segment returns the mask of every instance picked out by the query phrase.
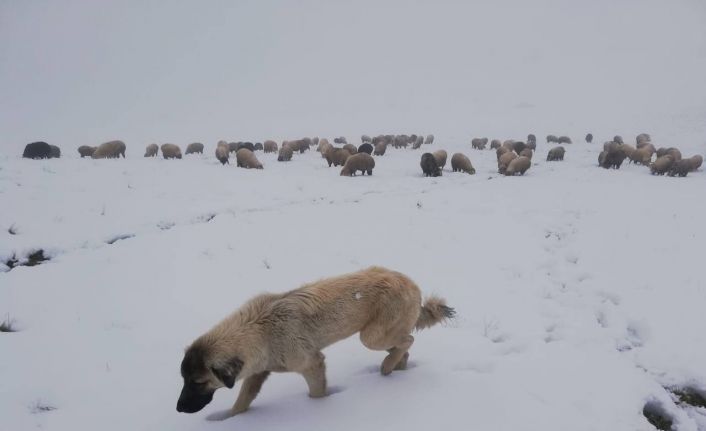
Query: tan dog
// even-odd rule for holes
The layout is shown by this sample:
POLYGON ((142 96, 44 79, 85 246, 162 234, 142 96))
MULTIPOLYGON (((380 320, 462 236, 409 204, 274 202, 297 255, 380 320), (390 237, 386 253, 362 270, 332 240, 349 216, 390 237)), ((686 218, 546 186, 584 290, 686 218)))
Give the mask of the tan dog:
POLYGON ((412 330, 429 327, 454 316, 454 310, 446 305, 443 299, 431 296, 422 306, 420 290, 414 282, 403 274, 380 267, 372 267, 361 271, 318 281, 283 294, 262 294, 252 299, 195 341, 187 349, 180 368, 184 383, 177 405, 177 411, 191 413, 199 411, 212 400, 214 391, 222 387, 232 388, 237 380, 244 379, 238 398, 230 411, 230 416, 243 412, 248 409, 270 372, 296 372, 302 374, 308 384, 310 397, 322 397, 326 395, 326 382, 324 356, 320 351, 326 347, 359 332, 362 343, 370 349, 389 352, 381 364, 381 373, 386 376, 394 370, 403 370, 407 367, 408 351, 414 340, 411 334, 412 330))

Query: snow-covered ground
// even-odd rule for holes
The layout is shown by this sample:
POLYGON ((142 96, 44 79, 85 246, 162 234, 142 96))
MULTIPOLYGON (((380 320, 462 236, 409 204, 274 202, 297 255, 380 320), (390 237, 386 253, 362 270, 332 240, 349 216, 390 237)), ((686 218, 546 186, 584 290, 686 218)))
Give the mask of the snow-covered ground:
POLYGON ((667 389, 690 388, 706 394, 706 290, 703 267, 706 174, 703 169, 684 178, 653 177, 645 167, 625 164, 618 172, 595 167, 601 144, 619 133, 630 143, 639 132, 650 132, 656 146, 677 147, 687 156, 706 153, 706 3, 700 0, 567 0, 295 2, 93 2, 72 0, 65 2, 0 2, 0 189, 0 262, 42 249, 51 259, 39 266, 0 267, 0 323, 8 319, 19 332, 0 334, 0 431, 49 430, 334 430, 451 428, 489 430, 652 430, 642 408, 671 417, 677 430, 706 430, 706 409, 679 404, 667 389), (355 337, 326 349, 330 397, 310 400, 301 376, 281 373, 270 378, 249 412, 219 423, 205 420, 231 406, 237 391, 221 390, 200 414, 182 415, 174 411, 182 382, 179 372, 184 346, 257 292, 288 290, 306 282, 371 266, 380 265, 409 274, 427 294, 443 295, 459 314, 454 322, 415 334, 410 370, 382 378, 377 371, 383 354, 366 350, 355 337), (463 151, 478 170, 474 176, 445 171, 441 178, 423 178, 419 166, 420 151, 387 149, 371 177, 344 178, 312 151, 280 164, 274 154, 258 154, 266 169, 255 171, 220 165, 213 156, 215 142, 344 135, 357 144, 361 133, 435 133, 436 142, 425 150, 463 151), (522 138, 534 132, 540 140, 533 166, 524 177, 498 177, 494 152, 471 150, 471 137, 522 138), (205 143, 205 154, 172 161, 141 158, 147 143, 205 143), (75 148, 121 138, 127 143, 127 160, 80 160, 75 148), (19 158, 25 143, 41 139, 62 147, 61 159, 34 161, 19 158), (573 137, 564 162, 545 162, 548 133, 573 137), (594 145, 582 141, 587 131, 595 135, 594 145))

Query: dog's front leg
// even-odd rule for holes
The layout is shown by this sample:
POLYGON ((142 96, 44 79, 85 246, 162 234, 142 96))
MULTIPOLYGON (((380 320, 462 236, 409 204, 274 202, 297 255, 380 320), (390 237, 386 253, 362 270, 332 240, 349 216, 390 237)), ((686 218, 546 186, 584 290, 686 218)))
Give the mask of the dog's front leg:
POLYGON ((320 352, 316 352, 312 358, 307 362, 307 366, 301 372, 307 383, 309 388, 309 396, 313 398, 318 398, 326 396, 326 386, 327 386, 325 370, 325 356, 320 352))
POLYGON ((258 373, 246 378, 243 382, 237 399, 231 410, 231 414, 234 415, 241 413, 247 410, 252 402, 256 397, 265 381, 271 372, 265 370, 264 372, 258 373))

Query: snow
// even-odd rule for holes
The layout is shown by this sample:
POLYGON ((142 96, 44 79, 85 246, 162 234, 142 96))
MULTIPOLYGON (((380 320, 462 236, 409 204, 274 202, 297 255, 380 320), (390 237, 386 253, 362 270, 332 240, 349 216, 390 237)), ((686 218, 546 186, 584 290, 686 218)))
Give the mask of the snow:
POLYGON ((683 178, 653 177, 645 167, 625 164, 619 171, 595 167, 602 143, 619 133, 630 143, 639 132, 650 132, 657 147, 677 146, 685 156, 706 153, 706 34, 702 1, 506 1, 466 3, 258 3, 204 7, 141 5, 140 15, 124 3, 2 4, 0 38, 20 42, 0 45, 0 262, 41 249, 51 258, 39 266, 0 269, 0 320, 13 319, 19 332, 0 334, 0 430, 191 430, 420 429, 457 427, 496 430, 653 430, 642 413, 646 404, 666 412, 679 430, 706 430, 706 409, 679 405, 666 388, 690 386, 706 393, 706 285, 703 281, 702 246, 706 234, 703 169, 683 178), (224 421, 210 421, 232 405, 237 390, 218 390, 212 403, 194 415, 177 414, 175 407, 182 382, 178 371, 184 349, 191 341, 256 293, 285 291, 314 280, 371 266, 380 265, 408 274, 426 293, 443 296, 459 315, 452 323, 416 333, 408 370, 380 377, 381 353, 366 350, 355 336, 325 350, 331 396, 309 400, 301 375, 272 375, 248 412, 224 421), (373 177, 342 177, 313 151, 279 164, 275 154, 256 153, 265 169, 252 171, 218 164, 213 154, 217 139, 254 140, 344 135, 357 144, 361 133, 435 133, 434 144, 421 149, 466 153, 478 172, 474 176, 446 171, 441 178, 423 178, 418 164, 422 151, 392 149, 377 159, 373 177), (522 138, 534 132, 540 143, 531 168, 523 178, 497 175, 495 152, 471 150, 471 137, 522 138), (142 158, 145 144, 152 142, 205 142, 205 153, 172 160, 142 158), (127 141, 127 160, 79 159, 76 147, 117 138, 127 141), (34 161, 19 158, 25 143, 42 138, 63 148, 61 159, 34 161), (549 134, 572 136, 563 162, 545 162, 549 134), (596 136, 593 145, 582 141, 587 131, 596 136))

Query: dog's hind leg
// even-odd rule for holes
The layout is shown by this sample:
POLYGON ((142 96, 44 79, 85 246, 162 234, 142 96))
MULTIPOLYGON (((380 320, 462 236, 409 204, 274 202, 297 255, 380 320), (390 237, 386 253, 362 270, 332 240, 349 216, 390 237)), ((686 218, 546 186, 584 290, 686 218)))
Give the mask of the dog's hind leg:
POLYGON ((232 415, 241 413, 247 410, 252 402, 256 397, 265 381, 268 377, 270 373, 268 370, 260 373, 252 375, 244 380, 237 399, 231 410, 232 415))
POLYGON ((299 371, 305 379, 309 388, 309 396, 313 398, 318 398, 326 396, 326 390, 327 384, 325 370, 325 356, 320 352, 316 352, 307 362, 306 367, 299 371))
POLYGON ((381 367, 381 375, 389 375, 394 369, 405 369, 407 364, 407 360, 409 356, 408 351, 414 341, 414 337, 410 335, 406 335, 397 342, 394 347, 388 350, 388 355, 383 361, 381 367))

